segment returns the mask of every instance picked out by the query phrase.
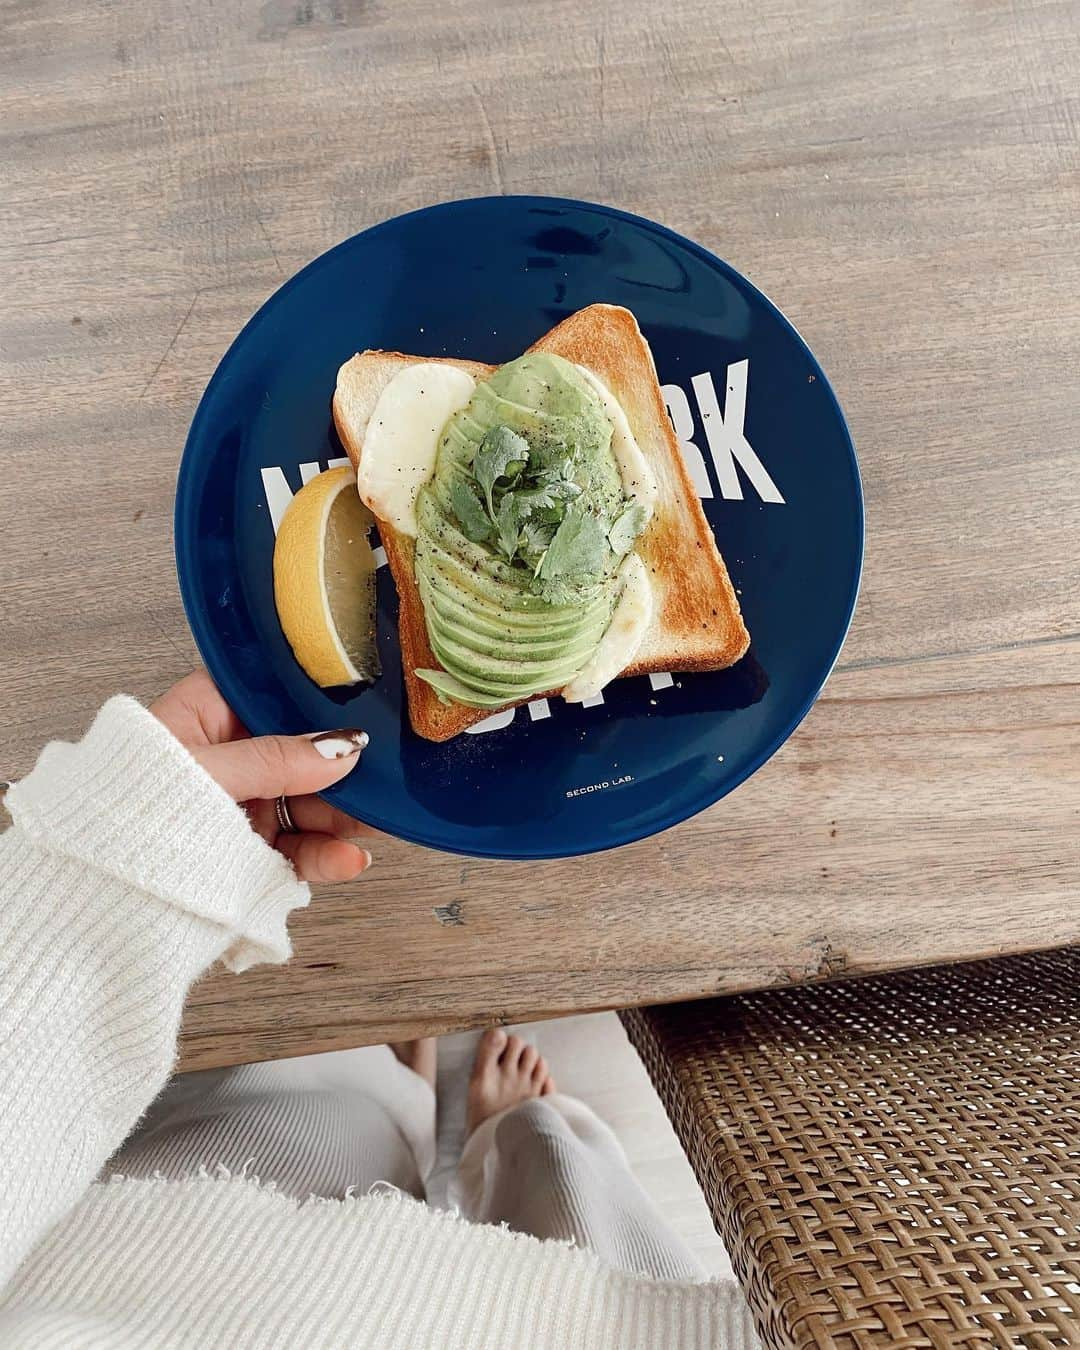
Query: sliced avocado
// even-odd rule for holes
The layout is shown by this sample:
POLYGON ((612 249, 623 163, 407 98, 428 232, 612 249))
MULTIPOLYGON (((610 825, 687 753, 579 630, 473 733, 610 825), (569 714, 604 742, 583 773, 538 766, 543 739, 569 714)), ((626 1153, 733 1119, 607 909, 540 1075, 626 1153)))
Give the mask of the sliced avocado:
POLYGON ((564 643, 572 639, 581 629, 598 624, 605 627, 610 611, 606 596, 583 613, 579 613, 548 624, 543 622, 543 615, 529 613, 519 614, 511 611, 499 612, 476 605, 449 587, 422 584, 421 593, 425 608, 430 606, 444 622, 469 628, 480 636, 516 642, 547 641, 564 643))
POLYGON ((572 483, 579 509, 613 520, 623 501, 621 477, 611 447, 612 426, 599 396, 577 368, 558 357, 533 352, 502 367, 476 387, 469 404, 451 417, 440 439, 434 479, 418 493, 415 571, 432 650, 444 669, 416 671, 445 699, 478 708, 495 707, 564 686, 588 663, 609 624, 617 589, 608 549, 597 551, 597 563, 573 567, 572 586, 563 590, 581 597, 573 603, 548 603, 534 586, 537 555, 547 545, 527 542, 543 519, 522 506, 520 515, 509 514, 510 536, 495 508, 514 493, 551 491, 537 484, 572 483), (493 529, 485 540, 483 518, 470 511, 467 538, 455 514, 453 484, 467 485, 483 502, 493 529), (499 458, 499 438, 485 436, 503 426, 528 442, 528 458, 499 458))
POLYGON ((530 631, 538 628, 550 633, 573 632, 593 611, 606 607, 606 599, 602 591, 585 603, 555 607, 529 592, 523 594, 504 583, 493 582, 473 572, 448 554, 428 554, 419 581, 422 589, 427 586, 430 591, 495 622, 530 631))
MULTIPOLYGON (((418 575, 422 573, 435 585, 442 589, 450 585, 455 587, 479 607, 491 609, 496 615, 507 611, 522 615, 530 613, 545 616, 553 610, 538 596, 527 590, 519 590, 513 584, 485 573, 482 568, 475 569, 429 540, 424 550, 417 546, 416 563, 418 575)), ((569 607, 556 608, 555 614, 562 615, 569 607)))
POLYGON ((454 629, 442 622, 438 632, 438 653, 447 669, 459 674, 468 673, 513 684, 544 677, 555 669, 569 668, 574 671, 591 655, 600 635, 586 629, 572 644, 557 644, 554 651, 544 649, 544 644, 501 643, 479 638, 467 629, 454 629))
POLYGON ((435 688, 443 702, 455 702, 466 706, 480 708, 495 708, 503 706, 512 699, 504 695, 491 695, 479 693, 444 670, 432 669, 416 669, 415 675, 435 688))
POLYGON ((574 666, 552 668, 549 672, 545 671, 543 680, 532 676, 516 679, 498 679, 480 674, 472 670, 453 668, 452 660, 441 648, 437 641, 432 643, 433 649, 441 664, 452 674, 468 686, 480 692, 492 695, 501 695, 504 701, 510 701, 564 686, 579 672, 574 666))

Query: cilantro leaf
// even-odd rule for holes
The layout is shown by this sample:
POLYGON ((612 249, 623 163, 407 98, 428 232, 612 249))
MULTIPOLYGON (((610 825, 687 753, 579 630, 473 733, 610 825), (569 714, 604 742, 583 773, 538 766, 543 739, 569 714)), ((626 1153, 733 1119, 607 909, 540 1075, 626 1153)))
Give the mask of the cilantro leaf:
POLYGON ((609 550, 607 537, 609 528, 607 521, 573 504, 568 509, 552 540, 538 574, 540 581, 547 583, 559 581, 587 582, 604 570, 609 550))
POLYGON ((473 543, 486 543, 492 535, 492 524, 479 497, 470 484, 461 478, 455 478, 451 484, 450 493, 451 506, 465 536, 473 543))
POLYGON ((547 475, 541 475, 538 480, 554 498, 562 500, 572 500, 580 496, 582 489, 572 478, 547 475))
POLYGON ((523 487, 512 490, 517 509, 521 518, 525 519, 537 512, 547 509, 554 505, 556 499, 547 487, 543 486, 523 487))
POLYGON ((515 495, 508 491, 503 497, 495 516, 495 522, 498 532, 498 545, 508 561, 512 561, 517 550, 520 533, 520 522, 516 508, 515 495))
POLYGON ((572 468, 572 454, 568 453, 569 447, 556 438, 540 433, 529 443, 532 454, 532 465, 538 477, 549 476, 553 479, 563 477, 566 470, 572 468))
POLYGON ((555 528, 564 517, 568 502, 580 494, 581 489, 575 483, 549 479, 543 473, 531 482, 527 471, 522 480, 529 485, 514 489, 514 498, 520 520, 555 528))
POLYGON ((573 484, 556 484, 541 482, 534 486, 523 487, 515 490, 514 494, 522 519, 555 511, 555 521, 561 520, 565 509, 565 503, 581 491, 573 484))
POLYGON ((569 498, 578 496, 582 490, 573 477, 576 466, 572 456, 566 459, 540 466, 534 476, 535 485, 545 487, 555 496, 569 498))
POLYGON ((522 552, 527 555, 544 552, 550 545, 554 531, 552 527, 530 519, 526 521, 522 531, 522 552))
POLYGON ((516 479, 522 472, 529 458, 528 442, 506 425, 496 425, 486 432, 476 451, 472 467, 473 476, 485 497, 489 516, 495 521, 496 512, 493 500, 493 493, 496 482, 501 479, 516 479))
POLYGON ((637 500, 630 500, 623 508, 613 522, 608 534, 608 541, 613 552, 620 558, 629 552, 648 522, 649 512, 645 504, 637 500))
POLYGON ((519 554, 522 561, 536 577, 551 542, 555 529, 554 525, 544 525, 534 519, 528 519, 520 531, 519 554))

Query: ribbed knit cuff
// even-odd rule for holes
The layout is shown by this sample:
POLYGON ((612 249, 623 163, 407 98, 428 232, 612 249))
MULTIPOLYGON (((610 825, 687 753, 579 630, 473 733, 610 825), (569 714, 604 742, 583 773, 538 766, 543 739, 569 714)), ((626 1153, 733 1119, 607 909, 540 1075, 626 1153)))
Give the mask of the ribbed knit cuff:
POLYGON ((290 909, 307 905, 311 895, 285 859, 254 833, 244 812, 154 716, 131 698, 118 695, 104 705, 84 739, 76 744, 53 742, 45 746, 33 771, 8 791, 5 804, 15 823, 41 846, 84 863, 223 928, 223 961, 237 972, 259 962, 283 962, 291 953, 285 922, 290 909))

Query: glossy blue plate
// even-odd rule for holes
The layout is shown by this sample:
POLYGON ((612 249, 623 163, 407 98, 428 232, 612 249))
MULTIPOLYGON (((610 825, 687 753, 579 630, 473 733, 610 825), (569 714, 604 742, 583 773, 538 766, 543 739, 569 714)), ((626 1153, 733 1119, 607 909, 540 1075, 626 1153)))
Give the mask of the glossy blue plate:
POLYGON ((852 615, 862 563, 863 515, 858 465, 842 413, 820 366, 788 320, 741 275, 699 246, 653 222, 608 208, 561 199, 506 197, 452 202, 393 219, 344 242, 303 269, 264 304, 226 353, 197 408, 180 469, 175 520, 177 565, 186 612, 208 670, 245 724, 256 734, 360 726, 372 739, 357 770, 325 796, 380 829, 436 848, 491 857, 534 858, 578 855, 626 843, 681 822, 731 791, 776 751, 804 717, 834 663, 852 615), (409 725, 397 639, 397 597, 387 568, 378 573, 378 619, 383 677, 365 690, 319 690, 296 664, 275 617, 271 569, 275 521, 300 483, 342 455, 329 414, 337 369, 353 352, 372 347, 500 362, 513 358, 565 316, 598 300, 633 310, 652 348, 682 449, 736 587, 753 643, 747 657, 723 673, 617 679, 591 707, 537 701, 440 745, 418 738, 409 725))

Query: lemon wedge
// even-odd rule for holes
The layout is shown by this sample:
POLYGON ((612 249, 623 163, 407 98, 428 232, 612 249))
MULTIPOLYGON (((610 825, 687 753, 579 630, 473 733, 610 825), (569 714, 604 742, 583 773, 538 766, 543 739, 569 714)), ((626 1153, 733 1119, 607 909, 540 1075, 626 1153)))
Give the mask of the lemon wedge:
POLYGON ((374 519, 357 494, 355 475, 350 467, 341 467, 316 475, 294 496, 279 526, 273 560, 275 602, 281 626, 299 664, 314 682, 324 688, 375 680, 380 671, 375 635, 375 561, 368 535, 374 519))

